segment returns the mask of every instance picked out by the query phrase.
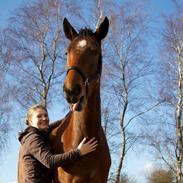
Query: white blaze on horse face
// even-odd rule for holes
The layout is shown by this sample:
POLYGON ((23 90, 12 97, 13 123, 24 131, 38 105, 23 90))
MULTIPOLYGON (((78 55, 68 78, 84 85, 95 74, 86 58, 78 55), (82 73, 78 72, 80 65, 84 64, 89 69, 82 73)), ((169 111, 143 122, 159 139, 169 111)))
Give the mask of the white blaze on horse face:
POLYGON ((83 48, 87 45, 87 41, 83 39, 84 40, 79 41, 77 45, 77 47, 82 48, 83 48))

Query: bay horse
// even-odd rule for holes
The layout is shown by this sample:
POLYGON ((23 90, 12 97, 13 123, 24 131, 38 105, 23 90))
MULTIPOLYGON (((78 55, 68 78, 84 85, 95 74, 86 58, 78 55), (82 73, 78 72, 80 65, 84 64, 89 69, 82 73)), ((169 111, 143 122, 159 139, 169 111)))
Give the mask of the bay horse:
POLYGON ((50 139, 55 153, 63 153, 77 147, 78 145, 84 137, 90 138, 95 137, 98 141, 98 145, 96 151, 82 157, 77 161, 72 164, 62 167, 57 168, 53 182, 70 183, 106 183, 111 163, 110 153, 105 135, 101 125, 101 112, 100 89, 100 79, 102 68, 101 40, 104 39, 107 34, 109 26, 109 22, 106 16, 104 20, 100 25, 95 32, 87 28, 83 29, 78 33, 71 25, 65 17, 63 23, 63 27, 65 35, 71 42, 67 50, 67 65, 66 63, 67 73, 63 88, 64 94, 67 101, 70 105, 71 112, 68 114, 63 123, 52 131, 50 135, 50 139))

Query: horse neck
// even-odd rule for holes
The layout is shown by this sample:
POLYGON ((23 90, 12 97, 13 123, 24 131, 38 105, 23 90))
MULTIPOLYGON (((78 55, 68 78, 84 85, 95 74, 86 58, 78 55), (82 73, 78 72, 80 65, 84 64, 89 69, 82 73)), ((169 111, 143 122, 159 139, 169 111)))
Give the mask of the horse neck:
POLYGON ((84 109, 80 112, 78 112, 74 113, 74 118, 80 123, 78 123, 80 127, 81 131, 82 131, 84 136, 93 137, 93 136, 98 137, 99 135, 100 128, 101 122, 101 114, 100 97, 100 84, 92 93, 90 97, 88 99, 87 104, 84 109))

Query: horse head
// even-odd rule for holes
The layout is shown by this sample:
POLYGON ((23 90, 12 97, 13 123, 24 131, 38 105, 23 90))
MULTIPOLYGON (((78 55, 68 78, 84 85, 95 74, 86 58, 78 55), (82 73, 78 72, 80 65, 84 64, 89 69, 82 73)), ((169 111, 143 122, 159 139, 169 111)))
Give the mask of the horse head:
POLYGON ((105 17, 104 21, 100 25, 94 32, 88 28, 82 29, 78 33, 68 21, 65 17, 63 24, 64 33, 66 37, 71 41, 69 46, 67 49, 67 66, 66 64, 67 73, 63 88, 65 98, 70 105, 71 111, 80 111, 86 106, 88 98, 90 97, 93 91, 96 91, 96 87, 98 87, 100 83, 100 79, 102 67, 101 41, 107 35, 109 24, 107 17, 105 17))

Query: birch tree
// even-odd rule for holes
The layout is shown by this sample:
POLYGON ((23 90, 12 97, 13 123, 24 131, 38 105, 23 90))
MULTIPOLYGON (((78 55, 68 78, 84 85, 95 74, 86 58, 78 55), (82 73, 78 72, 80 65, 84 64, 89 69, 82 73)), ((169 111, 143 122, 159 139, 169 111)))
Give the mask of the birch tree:
POLYGON ((10 98, 13 94, 12 89, 11 91, 10 86, 8 86, 7 78, 6 78, 9 65, 11 57, 11 50, 7 49, 3 34, 3 30, 0 30, 0 154, 7 147, 8 141, 9 140, 8 135, 11 129, 10 126, 9 122, 10 118, 9 116, 11 109, 11 105, 10 98))
POLYGON ((151 105, 147 102, 148 100, 145 94, 145 89, 148 82, 148 76, 152 73, 151 60, 150 56, 146 52, 148 32, 148 21, 143 11, 143 4, 136 3, 129 1, 123 4, 118 3, 110 4, 108 9, 110 10, 110 31, 107 54, 108 61, 107 66, 109 86, 105 90, 113 96, 113 104, 110 108, 115 108, 115 113, 112 114, 115 116, 115 125, 120 127, 119 130, 115 130, 116 141, 121 143, 119 147, 120 151, 118 156, 116 173, 115 179, 114 183, 119 183, 120 181, 121 172, 123 171, 125 160, 129 151, 137 144, 138 140, 141 135, 140 131, 137 130, 139 126, 138 126, 137 122, 143 114, 153 109, 157 104, 151 105))
POLYGON ((13 53, 11 71, 10 75, 11 75, 14 86, 19 86, 16 89, 16 98, 19 104, 25 108, 27 108, 31 105, 35 103, 41 103, 46 106, 50 103, 50 101, 58 96, 58 91, 61 90, 56 84, 60 84, 60 78, 64 70, 63 64, 65 63, 61 60, 64 58, 64 48, 63 50, 64 42, 62 39, 62 19, 60 11, 61 6, 60 2, 55 0, 53 1, 46 0, 42 1, 32 2, 25 4, 17 10, 11 18, 10 23, 6 31, 6 40, 13 53))
POLYGON ((183 138, 182 133, 183 121, 182 112, 183 106, 182 102, 183 98, 183 49, 183 15, 182 13, 183 7, 180 1, 173 1, 175 6, 175 10, 176 10, 174 14, 164 16, 165 29, 162 32, 160 60, 158 80, 159 82, 159 97, 165 101, 165 102, 157 112, 159 116, 151 126, 156 126, 156 130, 151 130, 151 133, 148 129, 149 134, 146 136, 149 141, 149 143, 155 153, 156 157, 166 166, 173 171, 176 178, 176 183, 182 183, 183 179, 182 175, 183 169, 183 138))
POLYGON ((163 88, 162 87, 162 91, 161 95, 168 99, 167 102, 170 107, 171 105, 172 114, 174 114, 172 118, 174 125, 175 129, 175 142, 174 140, 175 163, 176 181, 177 183, 181 183, 182 179, 182 177, 183 145, 182 126, 183 126, 182 119, 182 113, 183 87, 182 89, 183 81, 183 24, 182 20, 183 14, 178 16, 172 17, 166 17, 165 20, 166 24, 166 28, 164 33, 163 35, 164 39, 164 43, 167 49, 168 53, 168 59, 166 63, 165 70, 170 69, 168 73, 168 77, 165 81, 169 80, 171 86, 168 93, 164 91, 168 88, 167 87, 163 88))

